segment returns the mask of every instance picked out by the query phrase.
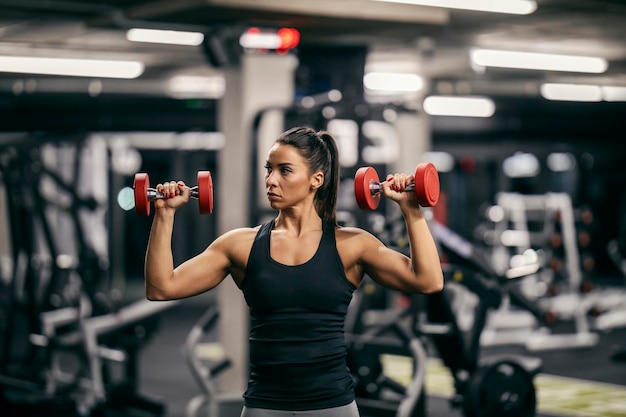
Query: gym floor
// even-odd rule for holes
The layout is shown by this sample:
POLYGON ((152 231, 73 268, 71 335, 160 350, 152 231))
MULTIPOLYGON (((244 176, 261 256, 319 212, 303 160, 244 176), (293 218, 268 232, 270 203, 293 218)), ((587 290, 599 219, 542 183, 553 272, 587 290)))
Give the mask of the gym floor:
MULTIPOLYGON (((516 354, 541 358, 543 364, 541 373, 536 377, 538 417, 560 416, 609 417, 626 416, 626 362, 617 362, 610 359, 612 349, 617 345, 626 346, 626 328, 601 335, 599 343, 591 348, 565 349, 531 352, 516 346, 482 348, 484 356, 502 354, 516 354)), ((182 357, 182 346, 189 330, 210 304, 210 298, 202 296, 185 300, 160 316, 158 331, 142 350, 139 373, 140 381, 139 390, 142 394, 162 400, 167 407, 167 417, 184 417, 187 402, 200 392, 182 357)), ((459 417, 463 415, 461 411, 450 407, 448 399, 452 390, 451 379, 446 369, 434 358, 429 365, 426 382, 428 396, 427 407, 427 417, 459 417)))

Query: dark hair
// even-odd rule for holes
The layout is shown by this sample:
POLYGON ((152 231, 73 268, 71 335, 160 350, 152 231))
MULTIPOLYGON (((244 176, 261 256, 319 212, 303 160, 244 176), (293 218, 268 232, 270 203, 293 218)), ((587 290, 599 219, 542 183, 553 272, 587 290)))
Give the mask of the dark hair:
POLYGON ((329 132, 321 130, 317 131, 310 127, 294 127, 284 132, 276 139, 276 143, 292 146, 297 149, 307 162, 311 173, 318 171, 322 171, 324 175, 324 184, 317 190, 314 200, 316 210, 320 217, 325 221, 336 225, 336 213, 337 197, 339 185, 339 169, 338 152, 335 140, 329 132))

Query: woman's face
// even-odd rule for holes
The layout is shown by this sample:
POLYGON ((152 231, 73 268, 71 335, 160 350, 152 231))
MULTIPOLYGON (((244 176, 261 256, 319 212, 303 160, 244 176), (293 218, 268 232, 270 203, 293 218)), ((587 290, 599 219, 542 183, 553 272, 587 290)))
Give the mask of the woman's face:
POLYGON ((265 179, 267 196, 272 208, 277 209, 289 208, 298 205, 308 198, 312 201, 319 179, 319 175, 311 175, 308 165, 297 149, 293 146, 280 144, 276 143, 270 150, 267 157, 265 179))

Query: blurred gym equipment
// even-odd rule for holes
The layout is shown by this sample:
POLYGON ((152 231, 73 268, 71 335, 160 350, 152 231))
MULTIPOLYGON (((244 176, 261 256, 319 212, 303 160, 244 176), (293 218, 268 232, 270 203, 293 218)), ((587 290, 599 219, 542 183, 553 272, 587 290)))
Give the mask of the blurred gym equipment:
MULTIPOLYGON (((200 349, 204 336, 215 329, 219 318, 219 312, 216 306, 211 306, 197 321, 189 332, 184 344, 183 353, 187 366, 199 388, 200 393, 187 402, 185 417, 199 417, 203 416, 218 417, 239 417, 243 406, 243 397, 239 394, 228 394, 220 392, 217 380, 221 372, 232 366, 229 358, 223 356, 222 350, 216 354, 210 355, 200 355, 200 349)), ((220 346, 214 343, 210 346, 220 346)))
MULTIPOLYGON (((380 290, 385 291, 368 278, 355 294, 347 322, 348 332, 368 334, 372 329, 383 329, 396 323, 407 325, 415 343, 427 347, 434 347, 434 352, 431 356, 437 356, 449 370, 454 382, 455 395, 449 400, 453 407, 461 409, 466 417, 478 416, 493 417, 505 416, 528 417, 535 415, 536 399, 533 378, 541 368, 541 359, 516 355, 500 355, 480 358, 480 337, 488 312, 498 307, 503 293, 501 286, 483 277, 473 266, 445 265, 444 272, 446 284, 443 292, 426 295, 407 295, 408 303, 404 308, 381 311, 372 310, 371 298, 380 290), (478 302, 472 314, 473 319, 470 330, 466 331, 461 328, 459 313, 454 308, 458 294, 455 288, 459 284, 477 296, 478 302)), ((364 372, 359 394, 367 399, 379 395, 380 390, 386 386, 393 386, 393 375, 385 374, 382 366, 377 362, 380 355, 401 355, 393 349, 394 344, 388 343, 379 347, 369 359, 368 372, 364 372)), ((421 355, 416 366, 423 371, 430 357, 421 355)), ((362 361, 356 366, 352 363, 351 368, 357 372, 365 361, 363 357, 355 356, 362 361)), ((393 335, 401 332, 397 328, 393 335)), ((399 341, 408 339, 404 335, 399 341)))
MULTIPOLYGON (((624 288, 616 294, 619 299, 614 307, 602 312, 595 319, 595 328, 604 331, 610 331, 613 329, 626 327, 626 259, 620 249, 619 239, 611 239, 607 246, 607 251, 610 258, 621 273, 624 280, 624 288)), ((626 343, 614 346, 611 353, 611 359, 621 362, 626 362, 626 343)))
POLYGON ((174 304, 151 304, 143 300, 126 306, 119 305, 119 297, 110 285, 104 232, 103 203, 96 195, 84 197, 85 190, 95 193, 107 189, 100 184, 106 176, 106 166, 99 158, 106 157, 106 148, 99 142, 70 137, 58 143, 40 136, 34 144, 29 141, 1 148, 0 169, 2 186, 6 191, 11 243, 13 251, 8 282, 3 291, 2 315, 4 319, 0 357, 0 405, 7 415, 25 415, 44 409, 50 415, 86 415, 107 410, 137 409, 155 415, 164 414, 163 404, 138 393, 138 352, 158 327, 158 314, 174 304))
MULTIPOLYGON (((424 417, 426 412, 426 395, 424 389, 424 382, 428 357, 421 341, 404 324, 400 314, 385 323, 371 326, 365 329, 360 326, 352 327, 360 333, 353 333, 349 328, 346 337, 348 348, 347 363, 353 375, 357 405, 363 417, 424 417), (387 374, 381 361, 383 355, 401 356, 410 359, 411 364, 410 377, 409 381, 400 382, 387 374)), ((361 297, 357 293, 351 307, 353 315, 359 313, 361 297)))
POLYGON ((497 268, 505 267, 505 262, 498 261, 498 257, 507 258, 509 249, 517 255, 523 255, 525 251, 546 247, 551 238, 555 235, 555 220, 558 216, 560 225, 559 238, 563 248, 563 271, 565 279, 561 282, 544 283, 559 293, 553 296, 539 295, 534 298, 536 303, 560 321, 573 321, 575 328, 574 332, 558 334, 551 333, 548 328, 543 327, 524 312, 501 309, 498 314, 502 319, 488 327, 484 339, 486 344, 501 344, 522 343, 530 350, 539 350, 595 346, 598 341, 598 335, 592 332, 588 317, 592 306, 591 298, 581 292, 583 281, 581 271, 579 250, 577 246, 574 213, 570 196, 564 193, 548 193, 544 195, 529 195, 501 192, 496 195, 496 205, 503 210, 503 215, 494 225, 492 241, 493 261, 497 268), (511 328, 506 323, 521 324, 516 328, 511 328), (533 227, 530 223, 540 223, 539 227, 533 227))

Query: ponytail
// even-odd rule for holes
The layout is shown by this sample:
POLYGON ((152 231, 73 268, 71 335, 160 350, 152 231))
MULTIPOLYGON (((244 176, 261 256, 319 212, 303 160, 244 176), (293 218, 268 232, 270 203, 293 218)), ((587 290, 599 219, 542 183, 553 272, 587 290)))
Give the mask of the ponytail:
POLYGON ((324 143, 328 153, 328 165, 324 173, 325 178, 324 183, 317 192, 314 200, 316 209, 318 213, 323 220, 337 226, 336 211, 339 183, 339 169, 338 150, 334 138, 326 131, 317 132, 319 139, 324 143))

